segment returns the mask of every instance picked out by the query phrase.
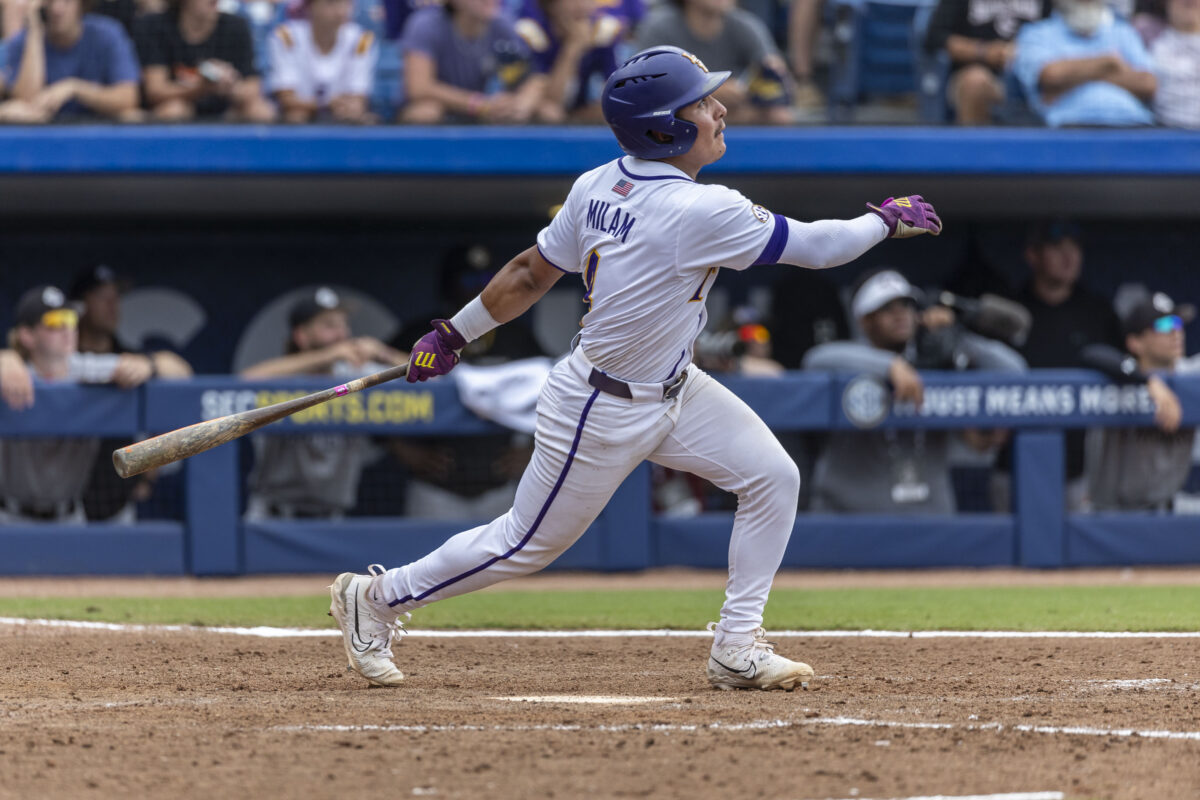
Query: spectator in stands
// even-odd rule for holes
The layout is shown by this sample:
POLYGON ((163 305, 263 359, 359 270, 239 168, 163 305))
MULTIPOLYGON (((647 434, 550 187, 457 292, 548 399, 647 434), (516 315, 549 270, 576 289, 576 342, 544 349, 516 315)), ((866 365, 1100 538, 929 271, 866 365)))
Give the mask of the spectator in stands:
POLYGON ((1015 36, 1023 23, 1044 19, 1049 11, 1050 0, 940 0, 929 25, 924 45, 929 52, 945 51, 950 58, 951 70, 947 86, 947 95, 958 123, 965 125, 986 125, 992 121, 992 113, 1005 99, 1004 76, 1013 57, 1015 36))
MULTIPOLYGON (((246 518, 339 518, 355 506, 360 475, 372 454, 369 437, 338 435, 260 435, 252 437, 256 460, 250 479, 246 518)), ((348 378, 357 377, 407 362, 409 354, 397 351, 371 337, 352 337, 347 312, 335 290, 321 286, 303 296, 292 308, 289 315, 290 332, 285 355, 246 368, 240 376, 251 381, 298 375, 330 375, 348 378)))
POLYGON ((814 79, 814 57, 821 28, 821 18, 823 4, 821 0, 791 0, 789 5, 787 43, 794 84, 794 101, 796 105, 813 108, 821 106, 825 101, 814 79))
POLYGON ((138 66, 132 45, 120 24, 109 18, 86 13, 85 0, 31 0, 26 7, 25 29, 8 43, 1 82, 8 86, 11 98, 0 111, 0 119, 24 122, 43 122, 73 118, 100 116, 129 122, 138 118, 138 66))
MULTIPOLYGON (((1026 368, 1020 356, 1005 345, 958 328, 951 310, 936 305, 919 314, 916 307, 918 292, 900 273, 889 269, 867 274, 858 284, 850 308, 866 338, 865 343, 847 341, 819 344, 804 357, 804 369, 856 372, 890 382, 893 400, 921 405, 924 384, 916 369, 979 369, 1016 372, 1026 368)), ((838 511, 908 513, 951 513, 956 509, 947 460, 951 432, 928 430, 884 430, 869 432, 832 432, 814 470, 813 509, 838 511)))
MULTIPOLYGON (((123 357, 112 379, 120 386, 136 386, 152 378, 185 379, 193 375, 190 365, 178 355, 168 350, 139 353, 127 346, 116 336, 121 316, 121 288, 115 273, 106 265, 96 265, 75 275, 67 296, 80 310, 77 347, 80 353, 115 354, 123 357)), ((109 453, 128 442, 127 438, 103 440, 82 498, 88 520, 134 521, 136 504, 150 497, 156 475, 155 471, 129 480, 120 478, 113 469, 109 453)))
POLYGON ((145 16, 135 24, 135 39, 141 60, 145 100, 154 117, 161 121, 183 121, 195 119, 224 119, 228 121, 265 123, 275 120, 275 109, 263 96, 249 26, 241 17, 219 11, 218 0, 169 0, 167 12, 145 16))
POLYGON ((670 0, 653 9, 638 29, 637 36, 641 48, 661 44, 677 46, 695 55, 710 70, 731 70, 733 74, 713 95, 726 107, 729 121, 747 124, 790 124, 795 121, 791 106, 791 82, 786 64, 780 55, 764 23, 753 15, 736 7, 734 0, 670 0))
MULTIPOLYGON (((130 355, 80 354, 77 349, 77 311, 68 304, 64 293, 55 286, 38 286, 23 294, 16 309, 16 323, 8 338, 11 349, 0 352, 0 383, 6 403, 12 408, 28 408, 35 403, 34 388, 44 382, 118 383, 127 387, 137 384, 130 355)), ((83 491, 100 446, 96 438, 23 438, 0 440, 0 522, 52 521, 57 522, 84 522, 83 491)))
POLYGON ((1139 510, 1170 511, 1176 493, 1183 487, 1191 470, 1195 428, 1180 429, 1182 412, 1178 397, 1164 381, 1163 375, 1200 372, 1200 356, 1185 358, 1184 323, 1195 317, 1194 306, 1178 306, 1164 293, 1155 293, 1134 306, 1125 318, 1125 353, 1102 344, 1086 347, 1083 356, 1087 364, 1100 369, 1121 384, 1145 384, 1155 408, 1155 428, 1105 428, 1092 442, 1096 452, 1089 452, 1088 465, 1089 496, 1093 510, 1139 510))
POLYGON ((601 122, 599 97, 605 81, 618 65, 616 50, 623 28, 621 20, 597 8, 596 0, 538 0, 526 8, 526 14, 516 24, 516 29, 530 49, 536 71, 546 74, 545 93, 534 112, 539 122, 562 123, 569 117, 579 121, 601 122))
POLYGON ((1154 41, 1151 52, 1158 81, 1158 89, 1155 95, 1154 110, 1160 123, 1174 127, 1200 129, 1200 0, 1169 0, 1167 6, 1169 27, 1154 41))
POLYGON ((503 123, 522 123, 531 120, 546 91, 546 76, 532 69, 530 52, 510 21, 500 13, 500 0, 448 0, 446 6, 421 9, 409 16, 402 38, 406 103, 401 112, 401 121, 422 124, 472 120, 503 123))
POLYGON ((1154 97, 1156 86, 1153 64, 1137 33, 1128 22, 1116 17, 1103 0, 1054 0, 1055 12, 1047 19, 1024 26, 1017 36, 1013 70, 1033 108, 1049 126, 1133 126, 1153 124, 1154 120, 1148 104, 1154 97))
POLYGON ((735 309, 729 319, 714 330, 702 331, 696 339, 694 361, 705 371, 759 377, 776 377, 785 373, 785 368, 772 357, 772 339, 770 331, 759 320, 759 314, 753 306, 743 306, 735 309))
MULTIPOLYGON (((1033 226, 1029 233, 1024 255, 1030 270, 1030 279, 1014 298, 1031 312, 1032 324, 1026 341, 1020 351, 1031 369, 1081 368, 1087 366, 1081 354, 1085 346, 1099 343, 1120 349, 1123 339, 1119 321, 1109 302, 1085 288, 1080 282, 1083 264, 1082 238, 1079 226, 1067 220, 1049 220, 1033 226)), ((1066 502, 1073 511, 1082 508, 1086 501, 1086 485, 1084 479, 1084 430, 1073 429, 1065 432, 1066 502)), ((993 504, 997 511, 1008 511, 1011 497, 1011 449, 1007 448, 998 455, 991 489, 993 504)))
MULTIPOLYGON (((412 516, 449 519, 468 517, 484 518, 508 510, 515 495, 516 483, 533 452, 528 436, 507 432, 475 436, 452 436, 391 439, 390 450, 409 475, 406 492, 406 511, 412 516)), ((499 268, 490 250, 481 244, 451 248, 443 257, 439 271, 439 296, 437 308, 418 316, 391 341, 395 347, 407 349, 428 330, 427 319, 444 318, 448 310, 457 308, 479 294, 499 268)), ((468 344, 460 353, 464 363, 476 366, 496 366, 545 354, 523 319, 518 320, 495 329, 468 344)))
POLYGON ((305 123, 320 119, 360 124, 378 121, 368 108, 378 54, 373 34, 351 21, 354 0, 303 0, 303 18, 291 20, 277 27, 269 41, 271 69, 270 88, 286 122, 305 123))

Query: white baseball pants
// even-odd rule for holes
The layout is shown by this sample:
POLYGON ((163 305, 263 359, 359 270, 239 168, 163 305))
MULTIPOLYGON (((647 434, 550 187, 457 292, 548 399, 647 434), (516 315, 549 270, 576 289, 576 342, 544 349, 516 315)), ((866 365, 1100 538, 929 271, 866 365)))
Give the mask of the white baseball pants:
POLYGON ((372 589, 397 611, 406 611, 544 568, 576 541, 598 515, 622 481, 644 460, 696 474, 739 496, 729 550, 729 574, 717 640, 748 637, 761 625, 764 606, 795 521, 800 481, 798 469, 763 421, 742 401, 695 365, 690 366, 682 392, 664 402, 659 384, 630 384, 633 400, 610 395, 586 383, 593 366, 579 348, 553 369, 539 397, 534 454, 519 484, 512 509, 490 523, 453 536, 434 552, 404 567, 391 569, 375 580, 372 589))

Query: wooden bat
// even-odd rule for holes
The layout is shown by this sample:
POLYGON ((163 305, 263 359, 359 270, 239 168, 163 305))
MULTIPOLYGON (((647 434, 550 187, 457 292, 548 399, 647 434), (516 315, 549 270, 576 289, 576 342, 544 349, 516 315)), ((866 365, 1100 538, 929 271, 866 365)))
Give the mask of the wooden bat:
POLYGON ((184 459, 240 437, 287 416, 337 397, 360 391, 405 376, 408 370, 408 364, 404 364, 308 395, 267 406, 228 415, 188 426, 115 450, 112 454, 113 463, 117 473, 124 479, 153 468, 184 459))

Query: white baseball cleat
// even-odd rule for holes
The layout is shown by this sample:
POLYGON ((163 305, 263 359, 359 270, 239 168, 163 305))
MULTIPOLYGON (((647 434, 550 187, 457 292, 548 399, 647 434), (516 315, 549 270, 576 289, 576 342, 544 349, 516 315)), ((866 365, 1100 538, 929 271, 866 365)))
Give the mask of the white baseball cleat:
POLYGON ((383 573, 383 567, 374 563, 368 567, 368 574, 341 573, 329 588, 332 600, 329 614, 336 619, 342 632, 349 667, 375 684, 383 686, 397 686, 403 682, 404 674, 394 665, 391 644, 395 634, 404 631, 400 619, 380 610, 365 594, 373 576, 383 573))
MULTIPOLYGON (((813 677, 814 671, 809 665, 784 658, 774 652, 775 643, 766 641, 764 629, 758 628, 754 635, 754 641, 747 645, 713 648, 708 659, 707 674, 709 682, 717 689, 723 690, 738 689, 756 689, 766 690, 779 688, 790 692, 797 687, 807 688, 809 679, 813 677)), ((709 630, 715 629, 715 623, 709 623, 709 630)))

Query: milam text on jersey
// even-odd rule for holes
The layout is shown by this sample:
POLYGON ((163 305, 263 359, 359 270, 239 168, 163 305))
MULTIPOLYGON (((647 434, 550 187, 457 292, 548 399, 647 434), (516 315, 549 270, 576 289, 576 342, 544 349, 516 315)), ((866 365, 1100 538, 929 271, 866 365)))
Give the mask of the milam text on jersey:
POLYGON ((612 208, 610 203, 599 200, 589 200, 586 222, 587 226, 604 232, 615 238, 620 238, 624 244, 637 218, 627 212, 623 212, 618 208, 612 208))

